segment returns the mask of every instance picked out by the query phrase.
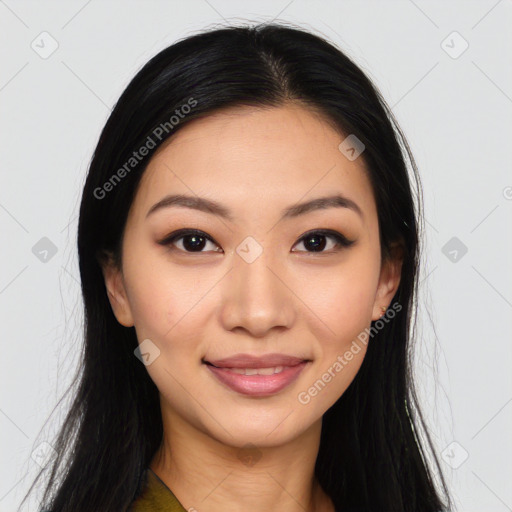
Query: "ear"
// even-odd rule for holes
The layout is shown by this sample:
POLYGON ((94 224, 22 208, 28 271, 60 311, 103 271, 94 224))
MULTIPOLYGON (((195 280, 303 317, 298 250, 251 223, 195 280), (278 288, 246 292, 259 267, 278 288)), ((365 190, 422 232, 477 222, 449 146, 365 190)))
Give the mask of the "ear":
POLYGON ((131 327, 134 325, 133 318, 126 292, 122 270, 114 261, 114 259, 110 253, 103 253, 100 259, 100 263, 103 274, 108 297, 110 303, 114 314, 119 323, 126 327, 131 327))
POLYGON ((399 286, 400 282, 404 251, 401 243, 397 242, 392 244, 389 252, 389 256, 382 263, 378 287, 375 299, 373 310, 372 320, 376 321, 384 315, 383 307, 388 308, 399 286))

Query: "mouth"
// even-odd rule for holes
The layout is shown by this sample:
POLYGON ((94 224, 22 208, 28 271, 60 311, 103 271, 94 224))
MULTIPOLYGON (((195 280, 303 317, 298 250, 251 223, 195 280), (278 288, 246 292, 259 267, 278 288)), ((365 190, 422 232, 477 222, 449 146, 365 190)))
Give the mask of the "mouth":
POLYGON ((240 354, 226 359, 211 361, 203 359, 202 362, 221 384, 238 393, 259 397, 269 396, 278 393, 290 385, 311 362, 311 360, 298 357, 279 354, 275 354, 259 357, 244 354, 240 354))
POLYGON ((236 367, 228 368, 221 368, 214 365, 206 361, 206 364, 214 367, 214 368, 226 370, 235 373, 242 375, 271 375, 275 374, 280 373, 284 370, 285 366, 279 366, 264 368, 234 368, 236 367))

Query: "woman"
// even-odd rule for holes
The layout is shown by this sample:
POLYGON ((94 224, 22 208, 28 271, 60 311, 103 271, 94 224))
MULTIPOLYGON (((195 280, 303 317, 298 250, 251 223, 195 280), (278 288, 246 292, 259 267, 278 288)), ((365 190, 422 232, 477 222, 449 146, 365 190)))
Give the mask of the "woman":
POLYGON ((392 511, 437 512, 450 506, 450 498, 417 403, 409 361, 412 322, 417 292, 419 223, 413 198, 421 193, 413 157, 391 112, 366 75, 337 48, 312 33, 269 23, 255 27, 228 27, 189 37, 160 52, 139 71, 116 104, 98 142, 83 191, 78 232, 79 261, 85 309, 85 351, 76 398, 55 445, 57 453, 41 508, 56 512, 174 510, 392 511), (413 195, 404 156, 408 155, 416 187, 413 195), (438 490, 427 458, 429 453, 442 485, 438 490))

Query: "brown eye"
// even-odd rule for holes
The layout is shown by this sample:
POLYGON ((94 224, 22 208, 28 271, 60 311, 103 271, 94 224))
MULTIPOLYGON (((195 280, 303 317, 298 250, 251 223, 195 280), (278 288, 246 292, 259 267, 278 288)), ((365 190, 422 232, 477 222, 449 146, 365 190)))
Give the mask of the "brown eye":
MULTIPOLYGON (((179 230, 179 231, 172 233, 162 240, 158 242, 161 245, 167 246, 172 245, 180 251, 194 253, 209 252, 209 250, 202 250, 210 244, 218 248, 218 246, 208 234, 198 230, 179 230), (178 244, 182 244, 180 248, 178 244)), ((213 249, 214 252, 222 252, 221 251, 213 249)))
POLYGON ((317 231, 312 231, 302 236, 299 242, 303 244, 306 249, 306 252, 330 252, 331 249, 337 250, 341 248, 345 248, 350 246, 355 242, 350 240, 349 240, 340 233, 329 230, 315 230, 317 231), (327 246, 328 250, 324 250, 327 246))

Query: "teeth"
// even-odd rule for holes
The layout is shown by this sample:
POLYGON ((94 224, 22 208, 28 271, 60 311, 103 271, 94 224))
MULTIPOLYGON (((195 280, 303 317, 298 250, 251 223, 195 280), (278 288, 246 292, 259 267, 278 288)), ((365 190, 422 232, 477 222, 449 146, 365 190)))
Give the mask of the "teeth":
POLYGON ((229 370, 235 373, 243 375, 271 375, 282 372, 284 367, 282 366, 276 366, 278 367, 262 368, 248 368, 244 369, 238 368, 229 368, 229 370))
POLYGON ((231 368, 229 368, 230 371, 236 373, 240 374, 245 375, 245 369, 231 368))

